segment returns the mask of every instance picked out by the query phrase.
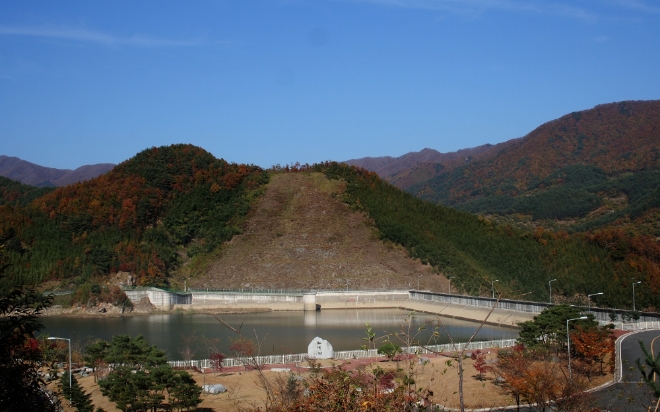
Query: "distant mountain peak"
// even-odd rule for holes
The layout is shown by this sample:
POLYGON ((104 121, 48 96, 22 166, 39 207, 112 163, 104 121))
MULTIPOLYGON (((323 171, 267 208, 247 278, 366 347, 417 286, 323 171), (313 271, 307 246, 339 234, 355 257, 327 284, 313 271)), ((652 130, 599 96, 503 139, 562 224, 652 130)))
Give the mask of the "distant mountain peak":
POLYGON ((384 156, 380 157, 367 157, 345 161, 346 164, 361 167, 376 173, 382 178, 394 184, 398 187, 404 189, 422 180, 426 180, 434 175, 437 168, 443 167, 438 165, 451 164, 465 162, 469 162, 494 150, 498 150, 509 142, 497 144, 485 144, 471 148, 467 148, 452 152, 443 153, 431 148, 425 148, 417 152, 409 152, 399 157, 384 156))
POLYGON ((0 155, 0 175, 25 184, 39 187, 54 186, 58 187, 92 179, 113 169, 115 165, 109 163, 86 165, 80 167, 74 170, 53 168, 41 166, 15 157, 0 155))

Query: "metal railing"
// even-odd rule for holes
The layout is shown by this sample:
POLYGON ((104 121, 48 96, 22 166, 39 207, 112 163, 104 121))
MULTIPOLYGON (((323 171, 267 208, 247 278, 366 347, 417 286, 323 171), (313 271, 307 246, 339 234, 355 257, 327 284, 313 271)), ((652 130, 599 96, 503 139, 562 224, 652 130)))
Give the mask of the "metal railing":
MULTIPOLYGON (((515 346, 516 339, 505 339, 503 340, 480 341, 478 342, 434 345, 415 346, 405 347, 401 348, 403 353, 412 354, 425 354, 451 352, 464 350, 480 350, 492 348, 502 348, 515 346)), ((305 353, 300 354, 291 354, 258 356, 251 358, 240 357, 238 358, 225 358, 222 362, 222 367, 247 366, 258 364, 265 365, 295 363, 306 361, 309 356, 305 353)), ((377 357, 382 355, 377 354, 377 349, 366 349, 368 350, 335 351, 333 359, 338 360, 344 360, 377 357)), ((202 360, 180 361, 168 361, 171 366, 179 368, 209 368, 213 365, 210 359, 202 360)))
MULTIPOLYGON (((459 295, 435 292, 420 291, 410 290, 410 298, 414 300, 431 302, 446 303, 469 306, 488 307, 492 307, 497 300, 487 297, 483 297, 464 295, 459 295)), ((599 321, 604 321, 607 323, 623 323, 620 321, 637 316, 641 322, 647 322, 660 321, 660 314, 651 312, 635 312, 628 310, 609 308, 600 308, 593 306, 589 307, 583 306, 576 306, 577 309, 584 313, 588 313, 592 315, 599 321)), ((497 305, 498 309, 506 309, 521 312, 540 313, 546 308, 555 306, 554 304, 508 299, 500 299, 497 305)))
POLYGON ((602 324, 614 324, 615 328, 616 329, 630 331, 642 330, 651 329, 660 329, 660 321, 643 321, 641 322, 599 322, 602 324))
POLYGON ((281 289, 268 289, 254 288, 232 289, 193 288, 188 288, 188 293, 225 293, 248 294, 272 294, 289 295, 309 293, 321 293, 325 292, 338 293, 343 293, 382 292, 392 293, 395 292, 401 292, 408 293, 408 290, 363 289, 281 289))

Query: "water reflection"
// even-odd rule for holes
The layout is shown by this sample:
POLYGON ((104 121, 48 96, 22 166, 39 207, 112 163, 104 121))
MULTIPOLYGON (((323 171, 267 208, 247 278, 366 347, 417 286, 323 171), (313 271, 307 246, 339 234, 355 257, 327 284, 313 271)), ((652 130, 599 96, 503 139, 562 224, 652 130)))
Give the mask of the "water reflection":
MULTIPOLYGON (((305 353, 310 341, 317 336, 330 341, 336 351, 359 349, 365 342, 365 323, 369 323, 378 336, 400 332, 415 335, 420 327, 426 328, 415 337, 421 342, 433 344, 448 343, 448 339, 434 314, 416 314, 412 320, 407 312, 395 309, 347 309, 343 310, 324 310, 316 312, 274 312, 222 315, 223 320, 241 331, 243 335, 263 341, 262 354, 305 353), (439 327, 440 337, 433 337, 433 329, 439 327)), ((43 318, 42 322, 46 327, 45 332, 53 336, 71 337, 73 342, 78 342, 81 347, 95 339, 111 340, 112 336, 117 334, 144 335, 147 340, 165 350, 171 359, 182 359, 180 354, 186 337, 194 335, 198 338, 192 343, 196 358, 208 357, 208 339, 220 339, 220 350, 229 354, 232 339, 237 336, 218 322, 211 314, 158 314, 117 318, 89 318, 85 319, 63 318, 43 318)), ((440 318, 455 342, 466 341, 478 327, 478 323, 446 318, 440 318)), ((477 336, 478 340, 517 338, 517 330, 485 325, 477 336)))

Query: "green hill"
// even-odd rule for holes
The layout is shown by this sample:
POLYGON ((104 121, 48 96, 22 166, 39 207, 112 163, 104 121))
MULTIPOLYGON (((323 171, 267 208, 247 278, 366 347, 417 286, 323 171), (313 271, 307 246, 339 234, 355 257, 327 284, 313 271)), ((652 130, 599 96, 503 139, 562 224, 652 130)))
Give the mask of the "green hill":
POLYGON ((523 230, 450 208, 436 205, 399 190, 382 180, 374 173, 334 163, 315 166, 317 171, 323 171, 329 178, 346 180, 345 201, 368 215, 378 229, 381 238, 404 246, 412 256, 435 267, 438 272, 452 277, 462 291, 474 294, 489 294, 493 282, 510 297, 522 296, 541 301, 547 300, 548 280, 556 279, 552 290, 567 297, 604 292, 598 303, 618 307, 632 307, 632 281, 641 279, 646 287, 637 289, 637 302, 652 310, 659 307, 660 271, 660 246, 649 237, 640 236, 632 237, 621 231, 602 231, 585 235, 548 231, 539 227, 534 231, 523 230))
POLYGON ((9 272, 16 283, 38 283, 51 280, 75 279, 79 284, 95 276, 100 276, 120 270, 135 273, 138 284, 167 286, 169 273, 179 265, 179 252, 193 254, 212 250, 238 232, 240 220, 248 211, 251 198, 268 179, 267 173, 258 167, 232 164, 216 158, 202 149, 189 145, 174 145, 145 150, 114 168, 111 172, 86 182, 59 188, 37 198, 24 207, 18 202, 10 205, 7 198, 0 217, 0 234, 14 245, 6 250, 5 259, 10 265, 9 272))
MULTIPOLYGON (((191 281, 215 288, 238 286, 247 281, 259 287, 308 287, 313 288, 364 287, 421 285, 432 290, 445 291, 446 277, 452 278, 452 286, 465 293, 490 295, 493 281, 504 296, 546 301, 548 280, 557 279, 552 288, 555 296, 574 297, 604 291, 597 304, 618 307, 631 307, 631 283, 639 278, 645 286, 637 289, 637 305, 651 311, 660 306, 660 247, 650 236, 632 235, 622 230, 593 231, 583 235, 542 229, 526 230, 420 199, 381 180, 375 173, 335 163, 265 171, 257 167, 227 163, 192 145, 176 145, 145 150, 97 179, 53 190, 39 197, 28 188, 20 186, 11 193, 23 193, 0 206, 0 234, 5 242, 1 257, 15 283, 57 282, 89 287, 91 282, 102 282, 120 270, 135 275, 138 284, 168 286, 175 276, 192 276, 191 281)), ((549 176, 546 185, 559 178, 566 182, 566 190, 583 185, 613 185, 597 168, 569 170, 566 175, 549 176)), ((625 186, 633 200, 648 201, 645 185, 653 178, 634 175, 614 182, 625 186)))

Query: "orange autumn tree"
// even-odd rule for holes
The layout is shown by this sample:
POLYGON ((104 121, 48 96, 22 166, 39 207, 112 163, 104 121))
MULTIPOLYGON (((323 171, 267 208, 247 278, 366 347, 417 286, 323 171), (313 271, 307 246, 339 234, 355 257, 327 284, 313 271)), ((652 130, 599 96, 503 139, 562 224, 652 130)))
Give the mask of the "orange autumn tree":
POLYGON ((496 372, 504 380, 504 387, 516 400, 519 408, 521 400, 530 405, 535 404, 538 410, 544 411, 553 403, 560 399, 565 390, 563 382, 563 376, 556 363, 541 361, 534 361, 523 353, 518 353, 500 359, 500 366, 496 372))
POLYGON ((510 394, 514 397, 519 409, 524 387, 523 381, 525 372, 531 363, 531 359, 525 353, 525 348, 523 344, 518 344, 511 350, 502 350, 498 352, 498 365, 495 372, 499 379, 502 383, 502 387, 510 394))
MULTIPOLYGON (((571 342, 577 355, 583 357, 589 361, 596 361, 600 363, 600 374, 603 375, 603 363, 607 354, 614 353, 614 342, 611 336, 610 329, 606 327, 600 328, 584 328, 578 325, 573 333, 571 333, 571 342)), ((590 378, 590 371, 587 377, 590 378)))

